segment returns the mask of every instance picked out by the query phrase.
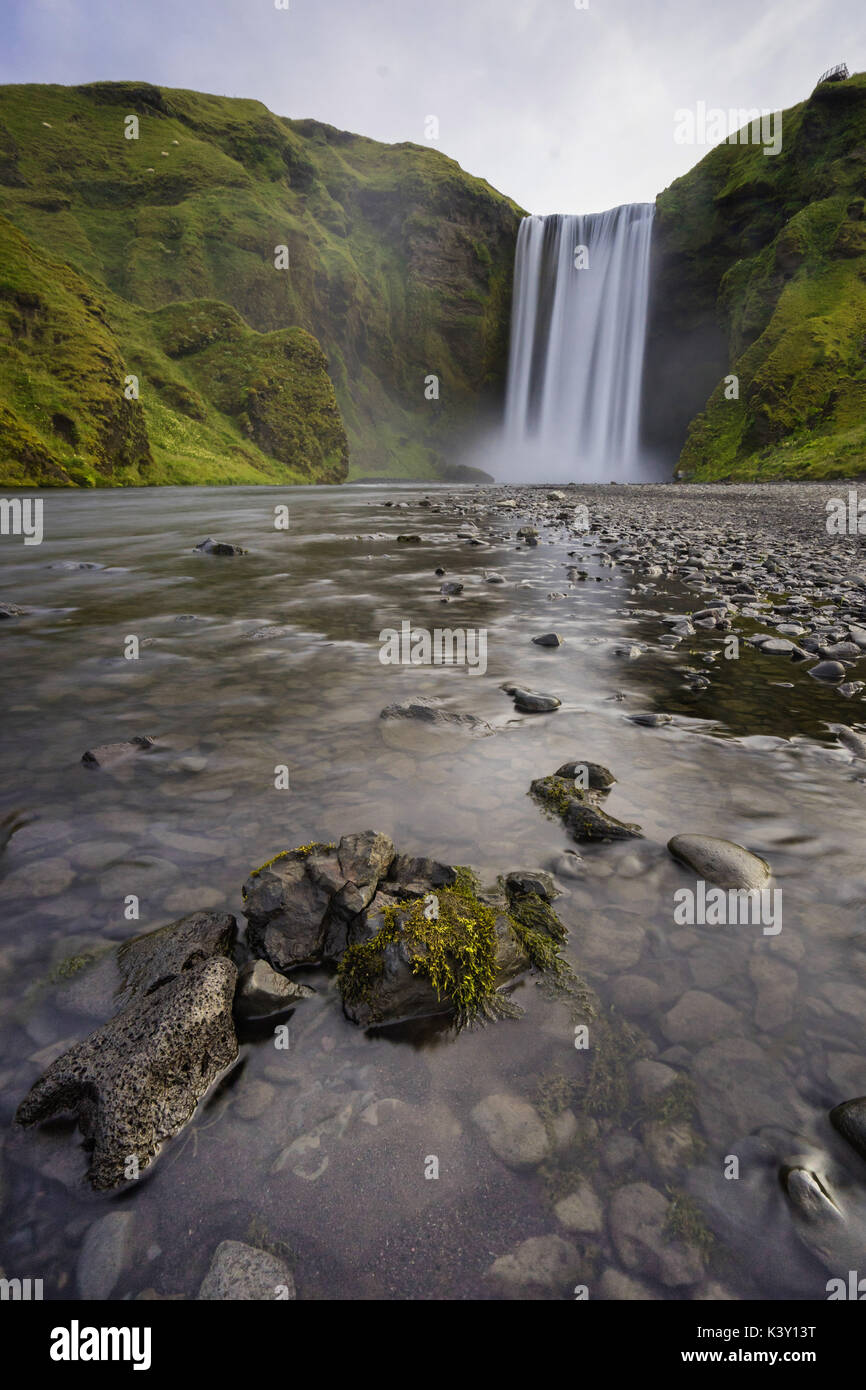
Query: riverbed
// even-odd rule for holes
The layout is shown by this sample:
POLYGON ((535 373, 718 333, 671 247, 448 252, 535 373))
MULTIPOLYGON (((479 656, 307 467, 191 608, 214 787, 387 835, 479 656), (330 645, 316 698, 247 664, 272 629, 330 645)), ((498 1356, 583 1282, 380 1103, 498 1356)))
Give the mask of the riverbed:
MULTIPOLYGON (((667 556, 655 576, 612 549, 640 526, 640 505, 687 533, 691 518, 717 537, 765 525, 761 554, 811 547, 818 567, 833 564, 839 612, 852 605, 864 568, 862 538, 830 548, 823 502, 839 488, 566 488, 561 504, 542 490, 394 485, 293 489, 148 489, 47 495, 41 546, 3 537, 2 599, 23 611, 2 623, 2 813, 20 821, 0 861, 4 1213, 0 1258, 5 1276, 42 1278, 46 1297, 195 1297, 218 1243, 231 1239, 276 1252, 291 1267, 300 1299, 662 1298, 825 1298, 828 1278, 847 1275, 851 1233, 866 1228, 866 1166, 830 1128, 828 1109, 866 1091, 863 836, 866 763, 839 742, 834 725, 866 726, 862 693, 846 698, 794 662, 762 654, 746 637, 782 617, 768 609, 734 623, 742 650, 727 659, 724 632, 698 630, 676 645, 662 640, 677 618, 702 608, 714 575, 667 556), (242 1030, 240 1060, 138 1181, 111 1195, 91 1192, 79 1135, 63 1120, 22 1133, 11 1124, 17 1104, 51 1059, 90 1030, 84 1015, 54 1007, 51 986, 94 951, 203 908, 242 915, 241 886, 252 869, 288 848, 371 828, 388 834, 402 852, 471 866, 485 883, 508 871, 542 869, 556 875, 555 909, 569 934, 565 957, 600 1000, 608 1026, 625 1041, 610 1095, 588 1108, 570 1003, 530 973, 511 995, 524 1015, 456 1035, 441 1018, 364 1033, 343 1016, 331 972, 300 971, 316 992, 287 1018, 289 1045, 277 1050, 270 1025, 242 1030), (665 846, 672 835, 697 831, 731 840, 767 860, 784 901, 782 928, 676 924, 673 894, 689 880, 665 846), (604 765, 617 778, 605 809, 641 827, 642 839, 577 847, 527 794, 532 780, 582 758, 604 765), (383 633, 406 621, 421 629, 458 628, 486 633, 486 668, 382 664, 383 633), (831 1178, 845 1212, 845 1238, 820 1251, 795 1219, 778 1172, 800 1155, 831 1178), (493 1094, 529 1103, 549 1135, 543 1162, 509 1163, 492 1148, 476 1109, 493 1094), (380 718, 383 708, 423 697, 487 723, 481 733, 380 718), (155 746, 113 771, 82 764, 86 749, 146 734, 155 746), (512 681, 559 698, 549 714, 521 714, 502 687, 512 681), (209 556, 193 550, 207 535, 240 545, 246 554, 209 556), (631 719, 647 711, 671 715, 655 728, 631 719), (575 507, 586 506, 590 531, 574 524, 575 507), (555 630, 559 647, 531 641, 555 630)), ((792 590, 783 574, 769 600, 781 604, 792 590)))

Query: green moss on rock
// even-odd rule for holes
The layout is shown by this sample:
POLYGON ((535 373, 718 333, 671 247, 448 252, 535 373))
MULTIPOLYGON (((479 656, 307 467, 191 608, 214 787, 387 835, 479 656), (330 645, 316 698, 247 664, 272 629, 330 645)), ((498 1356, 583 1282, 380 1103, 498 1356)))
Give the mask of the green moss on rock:
POLYGON ((461 1027, 508 1012, 506 1000, 496 994, 498 935, 496 909, 478 896, 478 886, 470 870, 459 866, 454 885, 436 890, 437 912, 430 913, 425 898, 413 898, 387 906, 384 911, 384 926, 371 940, 347 947, 338 967, 338 983, 345 1004, 366 1003, 375 1010, 375 993, 384 972, 386 947, 399 943, 409 955, 412 973, 426 978, 440 1002, 447 1000, 453 1005, 456 1025, 461 1027))

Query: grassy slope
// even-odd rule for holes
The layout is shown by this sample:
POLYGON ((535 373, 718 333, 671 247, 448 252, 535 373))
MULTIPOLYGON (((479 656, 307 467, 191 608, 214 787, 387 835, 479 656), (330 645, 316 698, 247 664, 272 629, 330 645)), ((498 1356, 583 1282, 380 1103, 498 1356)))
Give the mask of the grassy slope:
POLYGON ((855 476, 866 469, 866 77, 859 74, 844 83, 822 85, 808 100, 783 114, 783 151, 766 157, 759 146, 722 144, 659 197, 656 233, 661 262, 659 303, 671 338, 705 315, 721 324, 727 339, 728 371, 739 377, 740 400, 727 400, 722 379, 692 423, 679 463, 684 476, 698 479, 855 476))
POLYGON ((353 474, 431 475, 452 432, 474 418, 486 395, 495 398, 504 376, 513 249, 519 209, 437 152, 413 145, 385 146, 311 122, 277 118, 261 104, 125 82, 78 87, 0 87, 0 212, 33 243, 30 253, 7 224, 3 233, 33 270, 40 340, 10 321, 21 315, 15 275, 0 278, 6 337, 16 345, 0 375, 4 451, 1 476, 13 480, 109 482, 334 480, 345 474, 345 449, 327 367, 351 445, 353 474), (116 402, 117 389, 128 372, 140 377, 141 403, 116 402), (108 426, 128 421, 131 434, 118 454, 108 426), (424 400, 424 378, 433 372, 440 377, 440 401, 424 400), (92 392, 75 406, 77 362, 92 392), (139 116, 139 139, 124 138, 124 119, 139 116), (274 249, 288 246, 290 269, 275 269, 274 249), (44 331, 55 337, 54 357, 44 353, 44 331), (88 298, 100 304, 99 322, 87 310, 88 298), (199 326, 183 343, 186 324, 199 326))

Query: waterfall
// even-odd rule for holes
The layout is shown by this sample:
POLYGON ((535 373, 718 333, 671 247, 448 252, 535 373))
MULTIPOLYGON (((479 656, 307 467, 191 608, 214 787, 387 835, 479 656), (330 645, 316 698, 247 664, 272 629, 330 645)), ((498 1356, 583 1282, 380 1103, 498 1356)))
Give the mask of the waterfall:
POLYGON ((530 216, 522 220, 518 236, 505 419, 504 469, 511 478, 524 480, 601 482, 640 480, 639 425, 654 204, 629 204, 599 214, 530 216))

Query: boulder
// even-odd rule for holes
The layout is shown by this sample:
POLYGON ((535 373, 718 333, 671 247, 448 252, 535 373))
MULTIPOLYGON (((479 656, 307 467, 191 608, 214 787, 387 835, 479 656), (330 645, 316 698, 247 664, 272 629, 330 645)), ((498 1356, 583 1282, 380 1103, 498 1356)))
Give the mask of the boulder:
POLYGON ((238 1049, 231 1012, 237 973, 232 961, 218 955, 188 969, 132 1003, 84 1041, 73 1046, 51 1064, 19 1106, 15 1121, 26 1126, 64 1112, 74 1112, 92 1156, 88 1175, 94 1188, 109 1189, 149 1165, 163 1140, 177 1133, 190 1119, 198 1103, 220 1072, 236 1059, 238 1049))
POLYGON ((352 931, 375 896, 380 878, 384 877, 395 856, 395 847, 389 837, 370 830, 343 837, 337 846, 317 843, 282 853, 252 873, 243 886, 244 912, 249 924, 247 934, 250 947, 282 973, 299 965, 336 959, 345 951, 352 931))
POLYGON ((769 881, 771 872, 767 862, 743 847, 727 840, 700 834, 679 834, 668 840, 668 849, 673 856, 695 872, 697 877, 724 889, 750 890, 763 889, 769 881))

